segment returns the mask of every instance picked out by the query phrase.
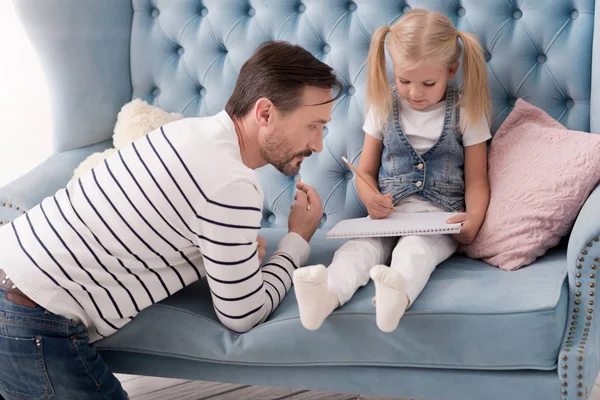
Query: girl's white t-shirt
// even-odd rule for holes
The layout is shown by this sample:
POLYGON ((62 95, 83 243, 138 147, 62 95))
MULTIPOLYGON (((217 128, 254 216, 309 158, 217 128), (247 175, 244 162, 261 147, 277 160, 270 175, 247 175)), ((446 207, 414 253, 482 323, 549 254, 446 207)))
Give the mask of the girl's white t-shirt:
MULTIPOLYGON (((411 145, 419 155, 423 154, 437 142, 441 136, 444 123, 445 111, 445 100, 440 102, 424 110, 416 110, 411 107, 408 102, 399 97, 399 109, 401 126, 407 139, 411 145)), ((463 146, 466 147, 478 144, 486 141, 491 138, 491 133, 486 118, 482 118, 477 124, 467 125, 464 116, 465 115, 463 107, 461 107, 461 118, 460 125, 463 136, 463 146)), ((375 119, 371 109, 365 119, 363 130, 371 136, 379 140, 383 140, 384 128, 384 123, 375 119)))

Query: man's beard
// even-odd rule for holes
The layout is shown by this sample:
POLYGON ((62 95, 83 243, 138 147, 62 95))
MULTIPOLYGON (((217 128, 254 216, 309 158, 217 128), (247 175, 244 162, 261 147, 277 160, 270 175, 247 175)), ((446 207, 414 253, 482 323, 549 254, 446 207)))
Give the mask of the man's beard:
POLYGON ((273 165, 278 170, 282 173, 288 176, 293 176, 299 173, 300 166, 302 161, 298 162, 294 162, 294 159, 298 157, 308 157, 312 155, 312 151, 308 150, 296 153, 292 153, 291 150, 283 140, 278 137, 280 135, 273 133, 266 138, 261 150, 261 155, 268 163, 273 165))

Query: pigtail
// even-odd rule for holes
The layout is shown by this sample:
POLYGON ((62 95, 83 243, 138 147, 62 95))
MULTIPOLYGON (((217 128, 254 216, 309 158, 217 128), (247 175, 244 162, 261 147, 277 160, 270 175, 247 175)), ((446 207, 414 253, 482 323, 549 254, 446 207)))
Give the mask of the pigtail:
POLYGON ((385 39, 390 30, 390 26, 384 26, 377 29, 372 38, 367 60, 367 94, 366 99, 367 111, 371 109, 376 120, 381 121, 386 121, 392 106, 391 90, 387 74, 386 66, 385 47, 385 39))
POLYGON ((478 123, 484 116, 490 122, 492 114, 492 109, 487 70, 482 47, 477 37, 469 33, 458 31, 458 37, 462 40, 463 46, 463 60, 462 64, 463 76, 463 80, 462 103, 466 112, 466 121, 467 125, 478 123))

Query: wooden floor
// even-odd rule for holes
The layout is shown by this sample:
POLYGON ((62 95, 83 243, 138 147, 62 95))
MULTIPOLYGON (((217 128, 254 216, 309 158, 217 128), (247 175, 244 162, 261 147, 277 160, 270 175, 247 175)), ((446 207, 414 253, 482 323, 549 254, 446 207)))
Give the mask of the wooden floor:
MULTIPOLYGON (((409 400, 404 398, 372 396, 357 394, 345 394, 266 387, 218 383, 212 382, 193 381, 126 375, 117 375, 132 400, 208 400, 326 400, 409 400)), ((599 377, 588 400, 600 400, 600 377, 599 377)))

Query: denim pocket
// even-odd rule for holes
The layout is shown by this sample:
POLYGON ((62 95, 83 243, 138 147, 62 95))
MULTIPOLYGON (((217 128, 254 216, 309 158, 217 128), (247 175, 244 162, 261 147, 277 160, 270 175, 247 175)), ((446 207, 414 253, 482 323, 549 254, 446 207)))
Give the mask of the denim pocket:
POLYGON ((0 336, 0 380, 0 390, 7 400, 20 399, 44 400, 50 399, 54 396, 54 392, 48 376, 43 355, 43 338, 39 337, 27 338, 16 338, 0 336))

